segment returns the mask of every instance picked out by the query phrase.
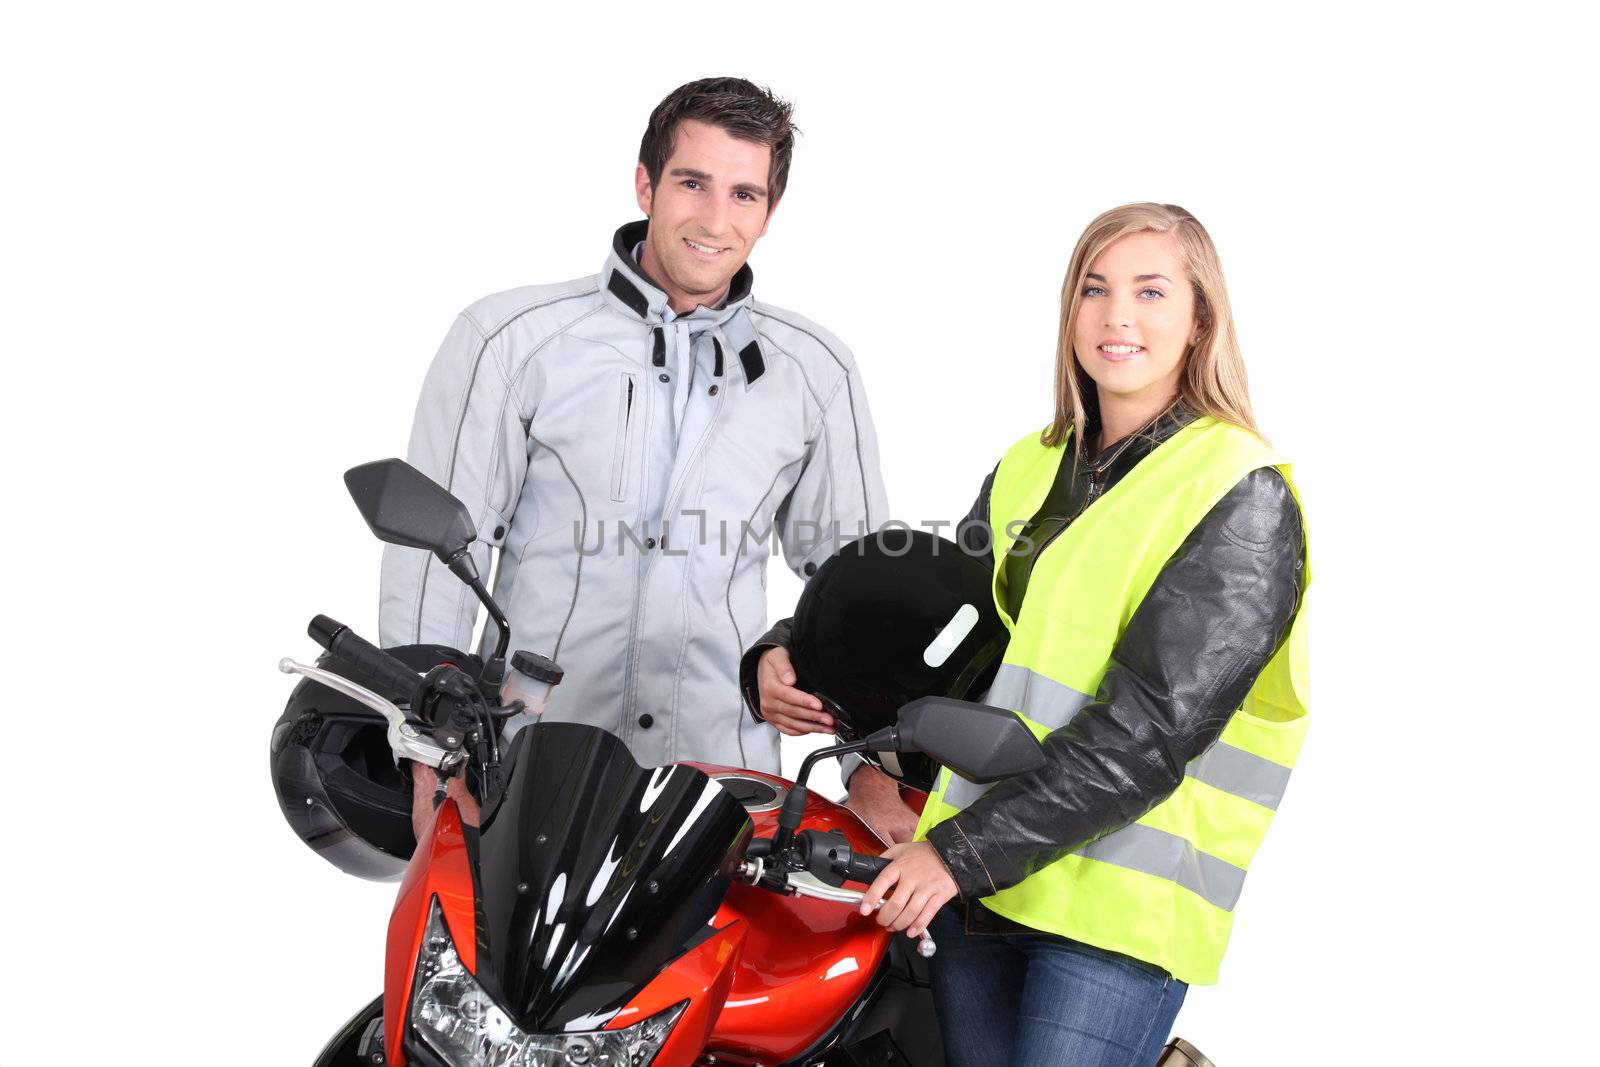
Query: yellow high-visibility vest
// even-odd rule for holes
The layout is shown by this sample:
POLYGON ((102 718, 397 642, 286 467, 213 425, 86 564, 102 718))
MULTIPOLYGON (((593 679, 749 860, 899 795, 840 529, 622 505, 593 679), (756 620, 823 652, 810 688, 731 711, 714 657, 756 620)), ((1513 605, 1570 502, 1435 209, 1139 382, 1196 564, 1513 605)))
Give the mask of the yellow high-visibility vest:
MULTIPOLYGON (((1217 741, 1189 765, 1178 789, 1141 818, 1037 871, 1021 883, 983 899, 984 906, 1016 922, 1150 962, 1190 984, 1214 984, 1247 868, 1266 832, 1300 749, 1308 723, 1307 608, 1304 593, 1287 638, 1265 668, 1217 741)), ((994 537, 994 600, 1012 637, 986 703, 1011 709, 1040 737, 1064 725, 1091 700, 1109 666, 1114 646, 1162 568, 1205 515, 1251 470, 1276 467, 1295 491, 1288 464, 1251 431, 1202 416, 1159 445, 1070 524, 1035 560, 1019 620, 1007 615, 1001 582, 1007 553, 1050 489, 1070 442, 1048 449, 1031 433, 1006 452, 992 483, 989 517, 994 537)), ((918 826, 917 838, 968 805, 987 789, 942 770, 918 826)))

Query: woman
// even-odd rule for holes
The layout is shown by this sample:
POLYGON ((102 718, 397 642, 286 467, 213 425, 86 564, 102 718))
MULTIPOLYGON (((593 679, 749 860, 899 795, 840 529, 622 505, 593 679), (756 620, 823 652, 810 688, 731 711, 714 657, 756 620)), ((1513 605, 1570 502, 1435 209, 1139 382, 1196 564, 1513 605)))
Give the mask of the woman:
MULTIPOLYGON (((942 771, 911 842, 894 845, 861 910, 887 927, 935 937, 934 984, 950 1064, 1153 1064, 1191 982, 1214 983, 1244 874, 1281 795, 1306 725, 1303 621, 1296 616, 1305 582, 1303 527, 1286 464, 1256 435, 1220 264, 1208 234, 1188 212, 1172 205, 1132 204, 1093 220, 1074 250, 1063 289, 1054 422, 1014 445, 985 484, 973 513, 989 520, 996 602, 1012 638, 986 702, 1017 711, 1044 740, 1046 767, 985 789, 942 771)), ((756 671, 763 711, 782 728, 811 729, 817 707, 795 688, 782 650, 763 652, 756 671)))

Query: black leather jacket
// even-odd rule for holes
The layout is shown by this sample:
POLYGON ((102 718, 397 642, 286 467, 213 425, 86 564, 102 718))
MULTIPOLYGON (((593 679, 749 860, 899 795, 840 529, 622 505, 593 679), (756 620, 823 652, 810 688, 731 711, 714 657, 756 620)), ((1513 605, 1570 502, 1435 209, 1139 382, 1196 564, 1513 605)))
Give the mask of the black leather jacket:
MULTIPOLYGON (((1303 531, 1298 508, 1281 474, 1267 467, 1245 477, 1204 517, 1161 571, 1118 641, 1095 700, 1044 740, 1047 762, 1043 769, 1000 782, 963 811, 930 830, 928 838, 949 867, 964 900, 971 902, 1018 883, 1040 868, 1145 814, 1172 793, 1182 781, 1186 765, 1213 744, 1286 634, 1300 598, 1304 554, 1303 531)), ((1069 517, 1083 510, 1191 418, 1183 409, 1167 412, 1142 431, 1075 465, 1069 456, 1036 525, 1053 502, 1070 501, 1069 517)), ((963 527, 963 548, 986 555, 990 473, 963 527)), ((789 620, 783 620, 746 653, 740 674, 747 701, 755 709, 754 668, 762 650, 789 641, 789 620)))

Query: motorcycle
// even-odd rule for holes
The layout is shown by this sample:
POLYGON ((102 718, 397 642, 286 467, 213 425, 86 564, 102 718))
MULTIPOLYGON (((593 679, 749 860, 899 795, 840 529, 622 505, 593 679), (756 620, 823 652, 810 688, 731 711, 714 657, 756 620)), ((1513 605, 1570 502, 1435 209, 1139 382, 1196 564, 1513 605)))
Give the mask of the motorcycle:
MULTIPOLYGON (((424 672, 320 614, 308 629, 325 653, 314 666, 284 658, 279 668, 352 699, 382 725, 393 757, 435 768, 439 782, 432 819, 406 865, 388 927, 384 991, 340 1029, 315 1066, 416 1064, 420 1067, 680 1067, 684 1065, 940 1065, 944 1062, 924 968, 936 944, 895 936, 858 911, 867 886, 885 866, 879 840, 850 810, 809 792, 805 782, 819 760, 857 752, 920 752, 980 783, 1040 766, 1044 754, 1030 731, 1011 713, 928 696, 905 706, 895 727, 808 754, 794 781, 748 769, 687 762, 642 769, 619 738, 594 726, 541 720, 504 680, 509 628, 466 552, 475 534, 468 510, 445 490, 397 459, 347 471, 346 482, 370 528, 383 541, 431 550, 478 596, 500 634, 486 660, 441 649, 424 672), (481 811, 474 827, 448 784, 463 781, 481 811)), ((283 798, 289 820, 315 819, 315 812, 283 798)))

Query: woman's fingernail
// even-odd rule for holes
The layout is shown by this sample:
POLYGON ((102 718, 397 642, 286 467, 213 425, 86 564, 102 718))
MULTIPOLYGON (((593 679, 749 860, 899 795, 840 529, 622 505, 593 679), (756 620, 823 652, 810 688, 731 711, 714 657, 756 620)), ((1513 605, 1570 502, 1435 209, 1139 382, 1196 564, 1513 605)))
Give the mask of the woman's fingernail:
POLYGON ((787 673, 783 676, 783 680, 786 685, 793 685, 796 680, 795 676, 791 673, 787 673))

